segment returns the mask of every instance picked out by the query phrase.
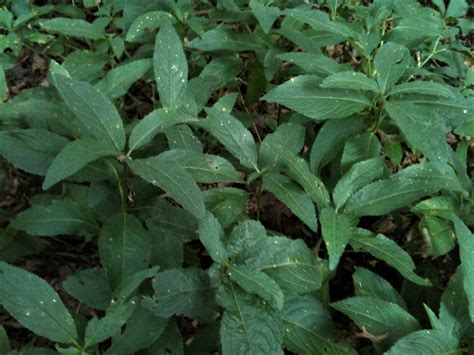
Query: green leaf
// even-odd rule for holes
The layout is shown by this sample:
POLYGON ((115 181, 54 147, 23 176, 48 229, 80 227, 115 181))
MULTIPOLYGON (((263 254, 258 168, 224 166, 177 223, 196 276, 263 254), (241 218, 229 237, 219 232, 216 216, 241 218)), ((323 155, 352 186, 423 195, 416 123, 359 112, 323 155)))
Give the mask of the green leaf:
POLYGON ((9 93, 8 89, 8 85, 7 80, 5 76, 5 72, 2 65, 0 63, 0 102, 5 101, 8 97, 9 93))
POLYGON ((458 339, 451 335, 438 330, 419 330, 402 338, 395 343, 385 354, 389 355, 408 354, 445 355, 460 355, 462 352, 460 348, 458 339))
POLYGON ((172 159, 183 167, 197 182, 202 183, 235 182, 242 182, 242 175, 237 171, 229 161, 218 155, 204 154, 189 150, 176 150, 178 149, 168 151, 162 154, 168 158, 172 159))
POLYGON ((451 222, 437 217, 429 216, 424 216, 420 222, 419 228, 425 238, 425 241, 427 245, 428 253, 433 256, 436 257, 446 254, 456 247, 456 242, 454 230, 451 222))
POLYGON ((216 188, 203 191, 205 205, 207 209, 214 214, 219 221, 223 228, 226 228, 242 216, 245 207, 249 198, 249 194, 247 192, 237 188, 226 187, 224 188, 216 188))
POLYGON ((168 145, 170 149, 183 150, 191 151, 201 153, 203 152, 203 145, 199 139, 196 136, 193 131, 189 126, 184 124, 174 126, 167 128, 164 132, 168 145))
POLYGON ((329 269, 333 270, 337 267, 340 258, 344 251, 347 244, 351 238, 353 233, 353 227, 351 219, 347 216, 342 214, 338 214, 333 208, 326 207, 321 210, 320 219, 323 239, 324 239, 329 256, 329 269))
POLYGON ((161 11, 150 11, 139 16, 135 18, 129 28, 125 38, 126 42, 140 42, 147 33, 153 33, 153 29, 154 30, 164 23, 169 21, 173 16, 169 13, 161 11))
POLYGON ((103 67, 108 63, 108 59, 105 55, 86 50, 76 50, 67 56, 61 65, 61 67, 69 74, 67 76, 77 80, 82 80, 90 82, 102 76, 103 74, 103 67))
POLYGON ((163 333, 168 322, 168 320, 156 316, 139 304, 132 315, 127 322, 126 330, 120 335, 113 338, 112 345, 107 351, 108 354, 119 355, 127 355, 136 353, 137 351, 151 346, 163 333))
POLYGON ((281 347, 282 341, 282 334, 279 319, 262 307, 254 306, 249 301, 237 287, 230 283, 227 290, 219 295, 221 304, 225 304, 226 310, 221 321, 220 334, 220 340, 223 354, 268 354, 283 355, 281 347))
POLYGON ((377 50, 374 61, 375 76, 382 93, 386 93, 400 78, 404 73, 409 64, 410 60, 409 51, 404 47, 395 43, 387 42, 377 50))
POLYGON ((284 289, 296 293, 306 293, 319 289, 323 278, 322 267, 310 250, 301 239, 295 240, 291 240, 285 237, 271 237, 259 236, 253 228, 248 228, 253 225, 247 225, 249 232, 245 234, 246 238, 240 239, 238 244, 242 248, 240 257, 245 259, 245 264, 251 268, 263 271, 273 279, 284 289))
POLYGON ((385 108, 390 116, 395 122, 411 146, 421 151, 426 157, 432 161, 437 161, 446 162, 449 158, 449 148, 446 142, 446 134, 449 130, 445 123, 439 116, 435 115, 429 110, 408 102, 398 102, 394 101, 386 103, 385 108))
POLYGON ((418 94, 447 97, 448 98, 454 98, 456 97, 452 90, 450 90, 448 86, 433 82, 421 81, 414 81, 397 85, 396 85, 389 91, 387 95, 391 96, 392 95, 418 94))
POLYGON ((429 163, 421 163, 409 167, 396 174, 392 175, 389 179, 379 180, 366 186, 354 194, 348 201, 344 211, 357 216, 368 215, 376 216, 385 214, 416 201, 423 197, 437 192, 443 189, 454 191, 464 191, 453 171, 450 167, 445 167, 429 163))
POLYGON ((108 276, 111 285, 114 290, 121 286, 126 278, 137 272, 147 268, 150 258, 150 237, 137 218, 127 213, 120 213, 108 218, 101 230, 98 242, 100 259, 103 266, 108 276))
POLYGON ((364 296, 355 296, 331 304, 332 307, 348 316, 360 327, 364 327, 366 331, 374 335, 383 337, 383 342, 388 345, 392 344, 400 338, 421 328, 418 321, 410 314, 402 308, 399 305, 375 298, 364 296))
POLYGON ((462 17, 466 14, 469 9, 469 6, 466 0, 450 0, 447 10, 446 15, 448 17, 462 17))
POLYGON ((340 178, 335 187, 333 193, 333 199, 336 206, 336 211, 338 211, 347 201, 353 194, 376 179, 382 177, 385 168, 383 160, 380 158, 374 158, 368 160, 362 161, 355 164, 340 178))
POLYGON ((277 103, 287 107, 310 118, 320 120, 342 118, 363 110, 369 103, 366 97, 359 93, 346 90, 320 88, 321 81, 317 76, 307 75, 303 75, 291 79, 267 93, 262 99, 272 103, 277 103))
POLYGON ((380 142, 378 138, 374 133, 370 132, 365 132, 349 138, 345 143, 340 163, 342 172, 346 172, 351 167, 355 164, 372 158, 376 158, 380 156, 381 152, 381 146, 380 142))
POLYGON ((281 60, 288 61, 292 64, 297 66, 301 68, 305 73, 310 74, 314 74, 319 75, 324 77, 340 72, 346 71, 351 69, 351 67, 345 64, 340 64, 335 60, 324 55, 312 53, 298 52, 290 52, 277 55, 276 58, 281 60))
POLYGON ((180 38, 174 29, 170 21, 164 21, 159 32, 156 37, 153 59, 153 64, 156 83, 160 98, 160 102, 164 108, 175 108, 179 107, 183 99, 187 85, 188 73, 188 67, 186 57, 181 42, 180 38))
POLYGON ((316 213, 313 202, 307 194, 295 184, 291 180, 291 179, 283 175, 271 173, 263 175, 263 184, 264 188, 274 194, 276 198, 282 202, 313 231, 317 231, 317 224, 316 213))
POLYGON ((159 266, 155 266, 148 269, 142 270, 130 275, 123 279, 123 281, 119 288, 118 288, 114 294, 116 299, 119 301, 123 301, 128 299, 139 287, 145 280, 154 277, 158 272, 160 268, 159 266))
POLYGON ((173 160, 164 155, 160 155, 150 158, 130 161, 128 164, 133 171, 144 180, 166 191, 173 198, 196 217, 201 218, 205 215, 205 208, 202 193, 198 186, 190 174, 173 160))
POLYGON ((257 50, 261 49, 262 45, 258 38, 244 33, 236 33, 225 30, 221 28, 216 28, 209 31, 205 32, 201 38, 196 38, 189 43, 188 47, 206 52, 211 51, 226 51, 237 52, 257 50))
POLYGON ((109 142, 113 146, 119 151, 123 150, 125 143, 125 134, 122 121, 115 107, 106 97, 90 84, 82 81, 77 81, 62 75, 55 74, 53 77, 57 90, 68 107, 75 115, 79 120, 94 137, 105 142, 109 142))
POLYGON ((325 88, 344 89, 357 90, 370 91, 375 93, 379 93, 380 89, 376 81, 368 77, 364 74, 359 72, 350 71, 346 71, 333 74, 325 78, 321 83, 321 87, 325 88))
POLYGON ((77 334, 76 327, 73 319, 65 306, 61 301, 58 295, 50 285, 44 280, 33 274, 0 261, 0 304, 22 325, 40 336, 45 337, 53 341, 68 344, 76 344, 77 334))
POLYGON ((315 202, 319 208, 322 208, 329 205, 330 201, 330 197, 328 192, 322 181, 316 176, 310 172, 308 165, 304 159, 292 155, 286 147, 274 144, 269 146, 275 156, 282 161, 287 169, 288 175, 302 186, 313 202, 315 202))
POLYGON ((170 353, 174 355, 184 355, 183 346, 184 341, 180 331, 174 320, 170 320, 167 326, 157 341, 153 343, 151 347, 147 349, 147 355, 165 355, 170 353))
POLYGON ((257 295, 269 303, 273 307, 278 310, 283 309, 284 298, 284 294, 276 282, 262 271, 254 270, 244 265, 234 265, 229 268, 227 273, 232 281, 233 281, 248 293, 257 295))
POLYGON ((200 220, 199 225, 199 238, 205 247, 207 251, 211 257, 216 263, 220 263, 225 264, 228 258, 228 254, 223 242, 224 232, 218 220, 214 216, 211 212, 207 212, 205 217, 200 220))
POLYGON ((396 242, 381 234, 374 236, 369 232, 361 231, 359 230, 355 236, 350 241, 351 246, 357 251, 364 251, 385 262, 394 268, 407 279, 420 286, 427 286, 431 285, 430 281, 419 276, 414 272, 415 268, 415 264, 409 254, 396 243, 396 242))
POLYGON ((49 131, 41 129, 26 129, 22 130, 9 132, 8 131, 0 132, 0 154, 8 161, 16 167, 30 173, 40 175, 45 175, 54 158, 67 143, 67 139, 49 131))
POLYGON ((121 328, 132 314, 136 306, 134 300, 129 303, 124 303, 113 305, 108 309, 104 317, 100 318, 95 317, 90 320, 85 331, 85 342, 84 347, 89 348, 94 345, 98 344, 115 335, 119 332, 121 328))
POLYGON ((159 317, 168 318, 174 315, 182 315, 192 318, 199 318, 208 314, 213 306, 214 293, 211 287, 208 275, 205 271, 195 268, 189 268, 185 269, 178 268, 168 270, 158 273, 153 281, 153 287, 155 291, 152 299, 144 299, 143 306, 159 317))
POLYGON ((140 148, 148 143, 159 133, 170 127, 181 123, 196 122, 198 121, 198 119, 178 111, 164 108, 166 109, 156 109, 144 117, 134 128, 131 133, 129 140, 129 149, 130 147, 129 155, 136 149, 140 148))
POLYGON ((310 154, 310 167, 312 172, 318 172, 322 166, 324 166, 337 156, 347 139, 363 129, 364 125, 364 120, 360 117, 348 117, 343 120, 331 120, 324 122, 313 144, 310 154))
POLYGON ((207 130, 221 142, 228 151, 238 158, 242 165, 251 169, 258 171, 257 162, 257 150, 255 142, 250 132, 244 127, 242 123, 230 114, 215 108, 206 108, 207 119, 203 121, 202 126, 207 130))
POLYGON ((59 182, 71 176, 83 168, 88 164, 100 158, 104 157, 117 155, 119 153, 111 147, 109 143, 97 139, 89 138, 84 138, 69 143, 60 151, 48 169, 43 185, 43 189, 46 190, 50 188, 59 182))
POLYGON ((469 314, 472 322, 474 322, 474 274, 472 271, 474 267, 474 235, 464 223, 454 214, 452 218, 454 223, 455 229, 460 251, 461 265, 463 276, 463 284, 465 292, 467 296, 469 307, 469 314))
POLYGON ((112 291, 109 285, 106 273, 102 268, 91 268, 89 269, 84 269, 67 278, 63 285, 63 289, 70 295, 82 303, 99 310, 105 310, 109 305, 112 299, 112 291))
POLYGON ((94 234, 98 231, 97 223, 89 210, 72 201, 66 200, 54 200, 51 204, 45 205, 34 205, 26 210, 18 214, 11 224, 15 229, 24 231, 28 234, 42 236, 71 235, 79 235, 86 236, 94 234))
POLYGON ((353 279, 354 283, 356 296, 368 296, 396 304, 397 304, 404 309, 407 309, 404 301, 400 295, 388 281, 371 271, 362 267, 358 267, 353 275, 353 279))
POLYGON ((270 6, 258 0, 251 0, 249 4, 253 14, 257 19, 260 25, 265 33, 269 33, 272 26, 280 14, 280 10, 276 7, 270 6))
POLYGON ((306 23, 316 30, 320 30, 334 34, 338 35, 344 38, 354 37, 355 35, 354 31, 349 27, 341 23, 335 22, 330 20, 328 14, 322 11, 316 10, 290 9, 283 11, 284 14, 304 23, 306 23))
POLYGON ((324 354, 339 355, 348 354, 347 349, 337 343, 339 335, 335 327, 330 314, 317 299, 310 295, 298 296, 291 294, 285 298, 285 302, 283 310, 280 315, 284 332, 284 344, 292 352, 300 354, 324 354))
POLYGON ((103 29, 82 19, 74 19, 59 17, 55 17, 57 18, 42 20, 38 22, 41 29, 47 32, 60 34, 68 36, 97 40, 104 38, 103 29))
POLYGON ((5 354, 9 354, 11 350, 11 347, 8 336, 3 326, 1 324, 0 327, 0 352, 5 354))
POLYGON ((117 67, 107 72, 104 78, 94 85, 98 91, 105 95, 108 99, 113 100, 122 96, 125 95, 134 82, 142 78, 145 74, 152 66, 152 61, 148 59, 143 59, 139 60, 136 60, 117 67))

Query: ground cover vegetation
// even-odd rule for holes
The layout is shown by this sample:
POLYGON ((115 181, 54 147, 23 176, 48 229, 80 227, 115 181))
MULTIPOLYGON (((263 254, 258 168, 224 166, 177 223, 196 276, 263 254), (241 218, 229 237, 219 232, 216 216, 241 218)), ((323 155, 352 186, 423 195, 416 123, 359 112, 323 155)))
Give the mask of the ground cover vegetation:
POLYGON ((108 0, 54 1, 4 0, 0 12, 0 349, 0 354, 225 354, 472 354, 474 350, 474 283, 473 142, 474 131, 473 6, 467 1, 363 0, 275 1, 108 0))

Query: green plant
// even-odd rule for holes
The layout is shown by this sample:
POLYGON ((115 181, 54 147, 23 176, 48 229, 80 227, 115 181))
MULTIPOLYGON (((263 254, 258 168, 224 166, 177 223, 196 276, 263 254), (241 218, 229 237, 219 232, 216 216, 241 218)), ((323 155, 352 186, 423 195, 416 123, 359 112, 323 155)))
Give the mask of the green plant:
POLYGON ((242 354, 283 354, 283 349, 299 354, 340 354, 365 353, 412 354, 471 353, 474 347, 474 262, 472 156, 470 137, 474 135, 474 102, 470 8, 466 0, 434 1, 428 7, 414 0, 376 0, 367 6, 356 0, 311 2, 251 0, 201 1, 85 1, 81 4, 36 6, 21 0, 7 1, 0 13, 1 75, 0 155, 7 170, 12 166, 29 179, 29 207, 0 214, 0 305, 22 326, 51 341, 57 350, 29 347, 18 352, 11 349, 5 330, 0 327, 0 353, 123 354, 205 353, 242 354), (43 279, 13 264, 35 254, 47 257, 49 248, 56 244, 98 254, 100 260, 85 262, 56 289, 43 279), (17 62, 30 57, 43 59, 38 82, 22 85, 17 62), (80 305, 76 310, 62 302, 57 290, 80 305))

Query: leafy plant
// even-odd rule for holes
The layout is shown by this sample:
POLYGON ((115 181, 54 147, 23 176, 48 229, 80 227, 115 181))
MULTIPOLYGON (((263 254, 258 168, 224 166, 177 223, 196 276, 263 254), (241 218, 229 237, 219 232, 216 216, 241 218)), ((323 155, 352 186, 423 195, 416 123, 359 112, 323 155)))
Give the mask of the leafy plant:
POLYGON ((6 1, 0 12, 0 154, 4 168, 27 195, 21 203, 17 190, 8 192, 14 201, 0 216, 0 305, 7 321, 0 329, 0 354, 183 354, 214 353, 233 354, 369 354, 451 354, 472 353, 474 343, 474 235, 471 137, 474 133, 474 72, 472 68, 472 6, 463 0, 429 2, 376 0, 369 4, 358 0, 280 1, 149 1, 85 0, 81 3, 37 5, 27 1, 6 1), (27 263, 32 257, 44 264, 51 256, 53 265, 70 266, 66 276, 44 274, 27 263), (47 340, 10 344, 13 322, 47 340))

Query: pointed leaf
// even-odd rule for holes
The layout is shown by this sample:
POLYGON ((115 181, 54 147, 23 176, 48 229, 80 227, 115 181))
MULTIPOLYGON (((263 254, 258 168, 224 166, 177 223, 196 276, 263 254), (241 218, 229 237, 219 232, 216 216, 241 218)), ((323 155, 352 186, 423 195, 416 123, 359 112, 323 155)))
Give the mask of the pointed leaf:
POLYGON ((68 36, 84 38, 95 40, 98 40, 104 38, 103 30, 100 27, 81 19, 75 19, 59 17, 49 19, 41 20, 38 24, 42 30, 52 33, 57 33, 68 36))
POLYGON ((278 103, 306 116, 318 120, 342 118, 363 110, 369 103, 366 97, 359 93, 347 90, 329 89, 319 87, 321 81, 318 77, 310 75, 303 75, 291 79, 267 93, 262 99, 272 103, 278 103))
POLYGON ((433 82, 421 81, 413 81, 411 82, 405 83, 394 86, 388 93, 387 95, 419 94, 447 97, 450 98, 456 98, 455 94, 450 90, 448 86, 433 82))
POLYGON ((171 195, 174 199, 195 216, 201 218, 205 215, 205 210, 202 193, 198 186, 190 174, 185 171, 183 167, 177 165, 175 161, 162 155, 160 155, 150 158, 130 161, 128 164, 134 172, 143 179, 156 186, 161 188, 171 195))
POLYGON ((196 38, 188 44, 189 48, 200 50, 205 52, 210 51, 227 51, 236 52, 258 50, 262 48, 262 45, 258 39, 258 38, 245 33, 236 33, 225 30, 221 28, 216 28, 204 33, 201 38, 196 38))
POLYGON ((53 76, 55 85, 62 99, 79 120, 94 137, 108 143, 119 151, 122 150, 125 144, 125 134, 122 121, 114 105, 100 92, 89 83, 78 81, 62 75, 54 74, 53 76))
POLYGON ((203 127, 218 139, 225 147, 232 154, 239 160, 242 165, 251 169, 258 171, 257 164, 257 151, 255 142, 250 132, 245 128, 241 122, 231 115, 221 110, 214 108, 207 108, 206 112, 208 116, 206 120, 202 123, 203 127))
POLYGON ((149 236, 137 218, 129 214, 124 213, 120 213, 111 217, 107 220, 102 228, 98 242, 100 259, 103 266, 108 275, 111 286, 114 290, 121 286, 127 277, 147 268, 150 258, 150 240, 149 236))
POLYGON ((45 337, 53 341, 68 344, 76 344, 77 333, 75 324, 73 319, 65 306, 61 301, 58 295, 50 285, 44 280, 33 274, 0 261, 0 304, 20 323, 24 326, 40 336, 45 337))
POLYGON ((420 330, 406 336, 397 341, 385 354, 389 355, 406 354, 443 355, 459 355, 462 353, 460 348, 458 339, 451 335, 438 330, 420 330))
POLYGON ((159 32, 156 37, 155 46, 153 57, 153 63, 155 75, 155 79, 160 97, 160 101, 163 107, 172 108, 177 108, 181 103, 186 90, 188 75, 188 67, 186 58, 180 38, 174 29, 170 21, 164 21, 159 32))
POLYGON ((408 66, 410 61, 409 51, 404 47, 395 43, 387 42, 377 50, 374 61, 374 66, 376 78, 382 93, 386 93, 400 78, 403 74, 408 66))
POLYGON ((282 202, 313 231, 317 231, 317 225, 316 212, 312 201, 309 196, 286 176, 272 173, 268 173, 263 176, 263 187, 274 194, 276 198, 282 202))
POLYGON ((364 74, 359 72, 350 71, 346 71, 333 74, 325 78, 322 82, 321 87, 326 88, 344 89, 357 90, 370 91, 375 93, 379 93, 380 89, 376 81, 368 77, 364 74))
POLYGON ((270 30, 273 24, 276 20, 280 14, 280 10, 276 7, 266 5, 257 0, 251 0, 249 4, 253 14, 257 19, 260 25, 265 33, 269 33, 270 30))
POLYGON ((207 212, 205 217, 200 220, 199 225, 199 238, 205 247, 207 251, 213 260, 217 263, 225 263, 228 258, 228 254, 226 249, 223 243, 224 232, 218 220, 214 216, 211 212, 207 212))
POLYGON ((84 138, 69 143, 62 149, 53 161, 47 172, 43 185, 43 189, 47 190, 51 187, 74 174, 83 168, 88 164, 100 158, 120 154, 112 148, 109 143, 100 140, 89 138, 84 138))
POLYGON ((353 233, 353 228, 352 223, 349 217, 345 215, 336 213, 333 208, 326 207, 322 209, 320 216, 321 230, 322 228, 322 235, 324 239, 329 256, 329 267, 332 271, 337 267, 340 258, 344 251, 347 244, 351 238, 353 233))

